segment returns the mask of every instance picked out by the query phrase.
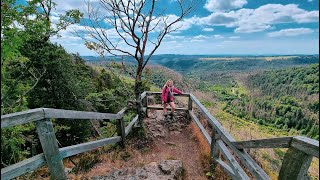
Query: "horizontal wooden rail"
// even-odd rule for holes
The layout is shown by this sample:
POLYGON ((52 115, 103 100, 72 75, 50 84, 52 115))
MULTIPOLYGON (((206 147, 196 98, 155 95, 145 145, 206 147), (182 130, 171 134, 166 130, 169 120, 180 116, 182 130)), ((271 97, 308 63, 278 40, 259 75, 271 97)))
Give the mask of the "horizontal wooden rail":
POLYGON ((116 137, 112 137, 94 141, 89 142, 75 145, 62 148, 59 149, 61 159, 64 158, 72 156, 78 154, 95 149, 99 147, 105 146, 107 145, 116 143, 121 141, 121 136, 114 136, 116 137))
POLYGON ((124 108, 116 114, 108 113, 91 112, 83 111, 66 110, 62 109, 42 108, 36 108, 38 109, 33 109, 25 111, 3 115, 1 117, 1 128, 11 127, 12 126, 24 124, 31 122, 36 121, 47 118, 76 119, 105 119, 103 120, 112 119, 118 119, 122 118, 127 108, 124 108))
POLYGON ((45 118, 45 114, 44 113, 43 108, 36 108, 38 109, 33 109, 25 111, 14 113, 9 114, 5 115, 1 115, 1 129, 4 128, 27 123, 43 119, 45 118))
POLYGON ((125 136, 127 136, 130 132, 131 130, 138 120, 138 115, 136 115, 133 119, 128 125, 125 129, 125 136))
POLYGON ((123 117, 125 112, 128 108, 126 107, 122 109, 116 114, 120 117, 117 118, 119 119, 123 117))
POLYGON ((32 171, 41 167, 45 165, 46 163, 46 161, 43 153, 37 155, 9 166, 2 169, 1 170, 1 179, 2 179, 6 180, 15 178, 28 172, 32 171))
POLYGON ((290 146, 291 141, 293 137, 278 137, 278 138, 260 139, 251 140, 247 141, 239 141, 231 143, 238 149, 255 148, 289 148, 290 146))
MULTIPOLYGON (((159 106, 148 106, 147 109, 158 110, 163 110, 163 107, 159 106)), ((188 109, 186 108, 177 108, 174 110, 181 111, 188 111, 188 109)), ((168 106, 167 109, 171 109, 172 108, 168 106)))
POLYGON ((199 108, 202 113, 207 117, 207 121, 214 127, 221 136, 224 141, 229 143, 232 142, 236 142, 236 141, 224 128, 211 114, 200 102, 193 94, 190 94, 190 96, 193 101, 199 108))
MULTIPOLYGON (((146 95, 150 96, 151 95, 160 95, 163 93, 161 92, 156 92, 146 91, 146 95)), ((189 93, 183 93, 181 94, 174 94, 174 96, 187 97, 191 96, 190 95, 189 93)), ((142 96, 141 97, 142 99, 142 96)))
POLYGON ((107 113, 91 112, 81 111, 67 110, 59 109, 43 108, 45 113, 45 118, 53 118, 72 119, 119 119, 121 115, 117 114, 107 113))

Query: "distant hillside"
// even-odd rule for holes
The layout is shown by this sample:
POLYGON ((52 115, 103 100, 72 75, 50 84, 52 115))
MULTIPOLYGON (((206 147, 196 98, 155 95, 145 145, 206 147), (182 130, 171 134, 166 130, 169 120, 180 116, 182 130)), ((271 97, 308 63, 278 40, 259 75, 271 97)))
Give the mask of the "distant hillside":
MULTIPOLYGON (((154 55, 150 60, 149 64, 154 65, 158 64, 182 73, 189 73, 191 70, 195 73, 209 72, 228 71, 251 71, 255 70, 276 69, 297 66, 304 66, 310 64, 319 63, 319 55, 293 55, 271 56, 245 56, 209 55, 169 55, 154 55)), ((118 57, 110 56, 103 59, 98 57, 90 56, 82 56, 87 62, 102 64, 109 61, 122 61, 126 62, 135 63, 135 61, 131 58, 126 56, 122 57, 118 57)))
POLYGON ((302 101, 306 99, 309 95, 319 94, 319 64, 314 64, 316 65, 311 65, 307 67, 298 67, 280 70, 274 71, 268 71, 258 74, 254 75, 250 77, 250 83, 253 88, 259 88, 263 94, 272 96, 273 97, 279 97, 287 95, 293 96, 298 99, 302 101))
POLYGON ((173 81, 175 86, 181 90, 189 93, 194 86, 190 79, 189 79, 185 77, 179 73, 175 71, 165 67, 158 65, 152 65, 147 67, 147 69, 151 72, 150 77, 151 83, 160 88, 162 88, 168 79, 174 80, 173 81))
POLYGON ((319 55, 307 55, 305 56, 276 56, 272 57, 268 56, 266 57, 262 56, 252 57, 253 56, 248 57, 244 56, 245 57, 225 57, 205 58, 208 60, 203 60, 203 58, 178 58, 170 60, 165 62, 161 61, 159 63, 164 66, 178 71, 184 73, 188 73, 191 71, 202 74, 205 72, 207 74, 208 72, 231 71, 240 71, 245 72, 259 70, 272 69, 276 69, 297 66, 304 66, 310 64, 319 63, 319 55))
POLYGON ((290 130, 294 129, 298 131, 298 134, 306 135, 312 138, 319 139, 318 130, 319 132, 319 64, 304 67, 283 69, 279 70, 267 71, 250 76, 247 83, 250 88, 251 93, 240 98, 236 97, 228 100, 225 110, 230 113, 239 117, 254 121, 260 124, 270 125, 279 128, 290 130))

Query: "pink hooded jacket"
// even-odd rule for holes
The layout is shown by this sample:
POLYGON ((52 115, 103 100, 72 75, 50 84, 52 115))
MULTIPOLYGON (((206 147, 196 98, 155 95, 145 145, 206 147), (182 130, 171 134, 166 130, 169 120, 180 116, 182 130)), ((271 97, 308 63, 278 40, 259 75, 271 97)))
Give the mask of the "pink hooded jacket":
MULTIPOLYGON (((161 97, 162 101, 167 102, 168 92, 169 94, 169 89, 166 85, 162 90, 162 95, 161 97)), ((172 88, 172 92, 175 93, 182 94, 182 92, 173 86, 172 88)), ((170 101, 174 101, 174 97, 173 94, 170 98, 170 101)))

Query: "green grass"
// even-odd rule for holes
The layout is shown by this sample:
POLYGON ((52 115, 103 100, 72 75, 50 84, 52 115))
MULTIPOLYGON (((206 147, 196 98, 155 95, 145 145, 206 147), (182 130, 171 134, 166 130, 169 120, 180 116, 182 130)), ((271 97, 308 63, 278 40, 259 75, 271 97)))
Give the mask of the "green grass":
POLYGON ((205 100, 200 102, 207 108, 208 108, 212 107, 216 104, 212 101, 205 100))
POLYGON ((281 160, 272 158, 268 153, 263 153, 262 157, 273 165, 279 167, 281 164, 281 160))
POLYGON ((276 149, 273 149, 276 155, 281 159, 283 159, 285 155, 285 151, 279 148, 274 148, 276 149))

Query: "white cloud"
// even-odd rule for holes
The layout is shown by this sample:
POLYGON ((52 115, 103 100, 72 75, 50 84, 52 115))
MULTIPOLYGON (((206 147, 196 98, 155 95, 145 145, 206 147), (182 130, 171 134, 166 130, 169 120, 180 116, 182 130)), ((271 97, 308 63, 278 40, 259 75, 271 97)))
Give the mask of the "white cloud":
POLYGON ((314 32, 315 31, 309 28, 291 28, 289 29, 281 29, 283 30, 268 33, 268 36, 270 37, 274 37, 291 36, 296 36, 305 34, 309 34, 314 32))
POLYGON ((207 17, 205 17, 200 19, 200 23, 206 24, 214 26, 227 26, 231 25, 237 21, 238 20, 234 13, 222 13, 218 12, 220 13, 213 13, 207 17))
POLYGON ((225 11, 229 10, 242 8, 246 3, 247 5, 247 0, 207 0, 207 1, 204 7, 211 12, 221 11, 225 11))
MULTIPOLYGON (((158 32, 162 31, 166 23, 167 25, 173 22, 179 18, 177 15, 172 14, 168 14, 168 15, 157 17, 153 17, 154 19, 151 23, 149 29, 154 29, 154 32, 158 32), (156 25, 156 28, 154 28, 155 27, 156 25)), ((178 29, 174 32, 176 33, 180 33, 180 32, 191 28, 194 23, 196 19, 195 17, 190 17, 192 18, 185 19, 176 23, 171 26, 170 30, 178 29)))
POLYGON ((196 36, 195 36, 191 39, 205 39, 209 37, 210 36, 198 35, 196 36))
POLYGON ((196 35, 198 36, 190 37, 188 39, 184 39, 191 42, 202 42, 209 38, 209 36, 200 35, 196 35))
POLYGON ((206 40, 202 39, 191 39, 190 42, 204 42, 206 40))
POLYGON ((184 36, 176 36, 168 34, 164 37, 165 40, 169 39, 168 40, 180 39, 179 40, 187 38, 184 36))
POLYGON ((202 31, 209 32, 211 32, 215 30, 212 28, 203 28, 202 31))
POLYGON ((85 7, 85 1, 83 0, 67 0, 69 1, 61 0, 55 0, 54 2, 57 4, 55 8, 54 10, 53 8, 53 12, 58 14, 59 12, 60 14, 65 12, 66 11, 74 9, 79 9, 80 11, 84 11, 85 7))
POLYGON ((319 20, 319 11, 312 11, 308 12, 299 14, 293 16, 296 21, 296 22, 300 23, 304 23, 315 22, 319 20))
POLYGON ((225 38, 221 35, 217 34, 218 35, 214 35, 212 36, 216 39, 220 39, 225 38))
POLYGON ((215 34, 215 35, 206 36, 204 35, 200 35, 188 37, 184 37, 184 41, 182 42, 203 42, 207 41, 206 42, 210 41, 214 39, 216 40, 217 39, 222 39, 225 37, 219 34, 215 34))
POLYGON ((246 24, 242 25, 235 29, 234 32, 239 33, 250 33, 263 31, 269 29, 271 29, 271 26, 270 25, 262 24, 246 24))
POLYGON ((240 36, 232 36, 230 37, 228 38, 230 39, 240 39, 240 36))
POLYGON ((264 31, 272 28, 272 25, 283 23, 303 23, 318 22, 319 15, 319 11, 307 11, 300 8, 295 4, 281 5, 283 4, 267 4, 255 9, 245 9, 245 8, 233 11, 225 12, 216 12, 206 17, 200 18, 196 22, 201 25, 219 26, 223 26, 227 27, 234 28, 236 33, 248 33, 264 31))

